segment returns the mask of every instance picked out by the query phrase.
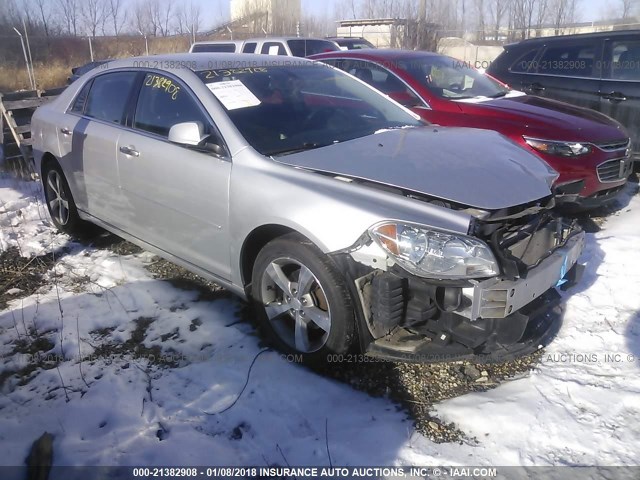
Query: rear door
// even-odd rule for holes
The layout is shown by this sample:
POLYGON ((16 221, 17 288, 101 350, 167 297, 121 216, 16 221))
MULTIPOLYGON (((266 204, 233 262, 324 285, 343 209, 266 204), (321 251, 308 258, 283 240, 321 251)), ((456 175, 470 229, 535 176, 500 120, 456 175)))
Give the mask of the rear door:
POLYGON ((228 211, 228 188, 231 170, 231 162, 228 156, 218 156, 169 142, 168 136, 171 126, 186 122, 200 122, 212 143, 222 144, 214 123, 190 89, 178 79, 165 73, 149 72, 143 76, 131 126, 119 138, 117 152, 121 188, 127 202, 125 231, 162 250, 226 279, 230 278, 228 211))
POLYGON ((599 108, 600 69, 602 57, 602 40, 586 38, 582 39, 560 39, 547 43, 540 56, 534 62, 533 67, 522 81, 522 89, 527 93, 559 100, 580 106, 595 109, 599 108))
POLYGON ((80 193, 84 209, 90 214, 112 225, 120 226, 120 212, 124 206, 118 183, 118 174, 116 156, 117 143, 126 119, 126 112, 137 74, 129 71, 117 71, 99 75, 94 77, 83 108, 83 115, 73 127, 71 134, 67 131, 60 132, 65 142, 71 142, 74 154, 72 170, 83 172, 83 183, 80 193))
POLYGON ((632 142, 632 148, 636 155, 640 155, 640 38, 636 35, 611 38, 605 41, 605 49, 602 73, 600 111, 614 118, 626 127, 631 136, 632 142))

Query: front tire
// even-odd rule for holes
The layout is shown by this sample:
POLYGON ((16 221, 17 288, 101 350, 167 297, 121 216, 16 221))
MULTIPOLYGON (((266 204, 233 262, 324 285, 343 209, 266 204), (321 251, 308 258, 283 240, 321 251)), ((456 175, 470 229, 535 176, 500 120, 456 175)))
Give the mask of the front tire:
POLYGON ((68 234, 77 235, 85 231, 85 222, 80 218, 67 181, 61 168, 58 164, 52 162, 47 164, 43 170, 43 181, 45 201, 52 220, 55 226, 60 230, 68 234))
POLYGON ((327 355, 346 353, 355 342, 355 322, 351 298, 342 276, 331 260, 309 241, 296 234, 289 234, 271 241, 260 251, 254 264, 252 280, 252 297, 255 303, 261 329, 268 335, 277 348, 287 353, 302 354, 303 360, 309 363, 327 362, 327 355))

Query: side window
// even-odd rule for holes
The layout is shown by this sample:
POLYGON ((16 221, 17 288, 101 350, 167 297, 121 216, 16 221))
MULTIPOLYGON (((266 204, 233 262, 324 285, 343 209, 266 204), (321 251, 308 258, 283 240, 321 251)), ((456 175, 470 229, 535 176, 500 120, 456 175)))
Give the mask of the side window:
POLYGON ((94 78, 86 103, 85 110, 85 115, 97 119, 118 124, 122 124, 124 119, 128 99, 136 77, 136 72, 116 72, 98 76, 94 78))
POLYGON ((212 52, 213 53, 235 53, 236 45, 232 43, 228 44, 197 44, 193 46, 192 53, 212 52))
POLYGON ((594 68, 597 46, 597 42, 582 42, 555 46, 551 45, 546 49, 541 58, 537 64, 539 74, 548 74, 572 77, 594 77, 594 68))
POLYGON ((254 53, 256 49, 257 45, 257 43, 255 42, 249 42, 249 43, 244 44, 242 52, 245 53, 254 53))
POLYGON ((141 89, 136 107, 133 127, 142 130, 162 136, 167 137, 172 126, 183 122, 200 122, 203 126, 206 133, 210 133, 209 122, 192 95, 178 82, 170 78, 157 74, 150 73, 145 76, 141 89))
POLYGON ((89 91, 91 87, 92 81, 90 81, 85 84, 77 95, 69 110, 71 112, 79 114, 83 114, 85 106, 89 91))
POLYGON ((353 75, 394 99, 405 106, 416 106, 424 104, 404 82, 403 82, 394 74, 381 66, 368 62, 361 61, 355 64, 348 71, 353 75))
POLYGON ((276 55, 287 55, 286 51, 283 44, 279 42, 265 42, 262 47, 261 54, 276 55))
POLYGON ((524 73, 530 70, 533 66, 533 62, 538 52, 538 48, 527 51, 524 55, 521 55, 509 68, 510 71, 516 73, 524 73))
POLYGON ((610 49, 610 57, 611 61, 605 64, 604 74, 605 78, 624 80, 640 80, 640 40, 627 40, 608 43, 608 49, 610 49))

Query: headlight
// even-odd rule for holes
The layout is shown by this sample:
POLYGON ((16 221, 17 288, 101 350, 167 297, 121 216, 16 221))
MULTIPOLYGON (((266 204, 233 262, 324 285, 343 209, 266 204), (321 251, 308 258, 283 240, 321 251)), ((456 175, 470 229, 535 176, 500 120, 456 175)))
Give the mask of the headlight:
POLYGON ((540 152, 552 155, 568 157, 575 157, 587 154, 592 151, 591 145, 583 143, 549 141, 523 137, 528 145, 540 152))
POLYGON ((499 274, 499 268, 496 260, 491 250, 484 242, 466 235, 457 235, 423 227, 392 223, 387 223, 371 228, 370 233, 372 237, 402 268, 415 275, 428 278, 445 279, 480 278, 492 277, 499 274))

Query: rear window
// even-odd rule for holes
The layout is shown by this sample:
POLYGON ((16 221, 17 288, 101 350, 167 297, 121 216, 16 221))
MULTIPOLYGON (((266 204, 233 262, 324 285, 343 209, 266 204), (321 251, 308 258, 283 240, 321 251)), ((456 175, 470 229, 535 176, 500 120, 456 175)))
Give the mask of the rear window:
POLYGON ((127 106, 127 102, 129 98, 136 76, 136 72, 116 72, 102 75, 95 77, 86 102, 85 111, 85 115, 89 116, 96 119, 118 124, 122 124, 127 106))
POLYGON ((314 40, 296 39, 287 41, 293 56, 300 57, 306 57, 311 55, 339 50, 333 42, 322 40, 314 40))
POLYGON ((595 76, 593 71, 595 62, 597 42, 579 42, 581 43, 560 45, 556 46, 552 45, 547 48, 540 59, 537 63, 537 73, 573 77, 591 77, 595 76))
POLYGON ((230 53, 234 53, 236 50, 236 44, 197 44, 193 46, 192 51, 194 53, 207 52, 230 53))

